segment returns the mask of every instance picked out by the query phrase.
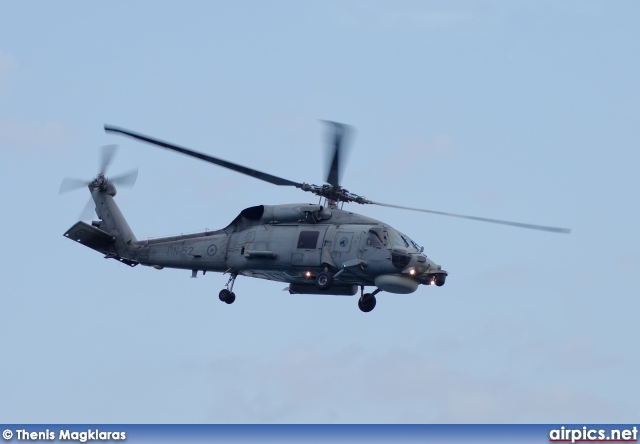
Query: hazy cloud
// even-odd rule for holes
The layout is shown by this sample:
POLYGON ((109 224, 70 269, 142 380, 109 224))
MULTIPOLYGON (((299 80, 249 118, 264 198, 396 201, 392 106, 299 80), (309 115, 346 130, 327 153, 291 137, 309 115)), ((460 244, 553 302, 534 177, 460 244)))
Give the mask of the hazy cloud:
POLYGON ((8 78, 15 65, 13 58, 10 56, 1 52, 0 53, 0 94, 4 94, 7 89, 8 78))
POLYGON ((413 138, 403 143, 394 154, 394 158, 405 159, 410 159, 410 162, 403 163, 402 168, 389 168, 389 164, 384 160, 378 163, 377 168, 378 173, 387 177, 404 177, 410 172, 421 170, 432 161, 436 159, 440 160, 449 157, 455 152, 454 145, 450 136, 442 134, 435 136, 428 140, 413 138))
POLYGON ((431 140, 427 141, 416 139, 409 140, 405 145, 403 153, 413 159, 424 160, 432 158, 440 158, 450 156, 454 151, 453 141, 449 135, 435 135, 431 140))
POLYGON ((417 2, 392 3, 376 1, 353 1, 349 2, 342 2, 339 9, 332 11, 333 19, 339 24, 348 26, 355 29, 369 28, 370 29, 394 31, 403 31, 415 29, 438 31, 451 28, 468 30, 473 25, 492 23, 504 15, 501 6, 492 1, 470 2, 429 2, 431 3, 417 2))
POLYGON ((570 372, 577 368, 588 369, 592 371, 610 370, 614 371, 633 370, 632 365, 625 356, 616 355, 610 351, 600 351, 587 336, 575 335, 559 338, 552 342, 540 339, 527 341, 511 352, 510 357, 515 362, 524 362, 528 360, 534 361, 539 368, 552 368, 556 372, 570 372))
POLYGON ((485 185, 479 185, 472 190, 473 195, 475 200, 479 201, 479 202, 488 206, 494 206, 500 204, 504 202, 504 191, 493 186, 485 185))
POLYGON ((538 379, 534 384, 503 375, 478 375, 472 362, 462 370, 427 352, 414 353, 404 350, 394 350, 373 355, 354 345, 332 354, 324 354, 312 348, 292 349, 273 360, 259 362, 255 359, 243 358, 215 362, 208 367, 209 379, 226 382, 213 399, 212 422, 333 422, 337 423, 416 422, 458 423, 515 422, 592 421, 623 421, 623 408, 569 383, 545 383, 538 379), (367 416, 357 413, 367 411, 367 416))
POLYGON ((53 121, 44 123, 31 122, 27 123, 14 120, 5 119, 0 121, 0 149, 17 151, 30 152, 36 151, 41 152, 53 152, 58 151, 70 142, 71 136, 71 131, 61 123, 53 121))
POLYGON ((636 271, 640 266, 640 258, 634 255, 630 254, 622 255, 617 257, 613 258, 616 268, 620 268, 626 271, 636 271))
POLYGON ((479 275, 476 279, 478 283, 486 284, 491 283, 498 283, 504 285, 508 285, 515 282, 522 283, 522 282, 533 283, 539 278, 530 272, 532 271, 525 266, 511 265, 504 265, 497 267, 493 267, 479 275))

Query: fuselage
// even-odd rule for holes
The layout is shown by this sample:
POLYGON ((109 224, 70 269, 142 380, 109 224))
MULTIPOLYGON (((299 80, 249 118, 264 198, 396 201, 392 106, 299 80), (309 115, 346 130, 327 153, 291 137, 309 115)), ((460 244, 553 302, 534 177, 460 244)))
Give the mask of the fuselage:
POLYGON ((286 204, 271 206, 262 205, 245 209, 225 229, 188 235, 133 242, 130 246, 131 259, 143 265, 203 271, 224 272, 289 283, 292 292, 314 292, 314 279, 317 274, 327 270, 337 273, 333 288, 334 294, 351 294, 355 286, 377 285, 381 290, 399 293, 411 293, 420 284, 431 284, 437 278, 444 279, 447 273, 425 255, 420 247, 408 237, 385 223, 351 212, 338 209, 329 209, 313 204, 286 204))

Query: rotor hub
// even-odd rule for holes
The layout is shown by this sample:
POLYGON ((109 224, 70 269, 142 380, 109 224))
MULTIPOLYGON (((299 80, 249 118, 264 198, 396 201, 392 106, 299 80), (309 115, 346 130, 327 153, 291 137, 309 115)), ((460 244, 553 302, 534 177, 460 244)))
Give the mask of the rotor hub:
POLYGON ((354 194, 339 186, 334 186, 326 184, 321 186, 304 183, 298 187, 304 191, 307 191, 322 197, 335 204, 339 202, 354 202, 362 204, 371 203, 365 197, 354 194))
POLYGON ((105 191, 108 181, 104 175, 105 174, 100 174, 89 184, 89 188, 92 190, 98 190, 105 191))

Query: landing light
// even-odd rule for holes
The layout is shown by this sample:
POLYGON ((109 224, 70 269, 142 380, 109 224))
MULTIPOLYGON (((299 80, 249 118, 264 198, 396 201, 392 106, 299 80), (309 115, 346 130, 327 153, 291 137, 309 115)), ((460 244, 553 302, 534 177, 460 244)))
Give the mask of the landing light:
POLYGON ((410 268, 409 273, 411 276, 415 275, 416 272, 415 269, 411 269, 410 268))
POLYGON ((311 276, 311 272, 309 271, 308 271, 305 273, 305 277, 308 278, 312 277, 311 276))

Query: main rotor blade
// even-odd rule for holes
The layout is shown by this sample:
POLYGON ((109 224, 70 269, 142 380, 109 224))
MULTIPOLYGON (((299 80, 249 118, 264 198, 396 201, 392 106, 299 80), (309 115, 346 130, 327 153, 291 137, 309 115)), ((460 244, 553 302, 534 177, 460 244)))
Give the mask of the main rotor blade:
POLYGON ((92 182, 90 181, 65 177, 60 185, 59 194, 86 187, 92 182))
POLYGON ((333 131, 330 133, 329 138, 330 149, 329 156, 331 156, 326 182, 335 187, 339 187, 340 177, 340 166, 344 151, 343 148, 343 141, 348 128, 348 126, 337 122, 325 121, 328 124, 332 126, 333 131))
POLYGON ((208 155, 153 138, 121 128, 109 125, 105 125, 105 131, 116 132, 168 149, 209 162, 228 169, 268 182, 276 185, 293 186, 300 188, 303 184, 295 182, 262 172, 208 155))
POLYGON ((119 186, 132 187, 135 183, 137 179, 138 171, 139 170, 135 169, 112 177, 109 177, 109 181, 119 186))
POLYGON ((435 214, 454 217, 486 222, 525 228, 559 233, 570 234, 571 229, 528 224, 494 219, 449 213, 423 209, 414 208, 382 203, 370 201, 366 201, 368 203, 388 207, 409 210, 435 214))
POLYGON ((99 175, 103 175, 107 173, 106 172, 117 150, 118 146, 116 145, 106 145, 102 147, 101 159, 99 171, 99 175))
POLYGON ((87 201, 87 203, 78 217, 79 218, 77 219, 82 221, 92 219, 95 213, 95 203, 92 197, 87 201))

